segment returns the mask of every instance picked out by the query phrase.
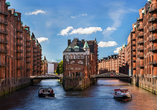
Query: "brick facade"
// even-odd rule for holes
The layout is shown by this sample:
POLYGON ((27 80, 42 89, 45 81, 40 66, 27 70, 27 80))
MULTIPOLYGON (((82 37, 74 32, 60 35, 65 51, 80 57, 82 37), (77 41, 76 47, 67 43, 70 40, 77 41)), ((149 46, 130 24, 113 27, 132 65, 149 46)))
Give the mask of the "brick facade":
MULTIPOLYGON (((155 0, 147 0, 149 1, 143 8, 139 9, 139 17, 136 22, 132 26, 132 30, 128 37, 127 41, 128 45, 125 47, 124 45, 119 52, 118 57, 119 55, 119 72, 126 73, 133 77, 133 84, 157 94, 157 20, 157 1, 155 0)), ((102 67, 101 60, 99 62, 99 69, 100 71, 102 67)))
POLYGON ((33 45, 35 45, 39 48, 36 51, 40 53, 40 54, 38 58, 38 62, 41 69, 41 45, 36 43, 34 43, 34 40, 30 39, 32 35, 30 34, 30 30, 28 26, 23 26, 23 22, 21 20, 21 13, 15 11, 15 9, 8 9, 9 5, 10 7, 10 2, 6 2, 6 0, 0 0, 0 96, 3 95, 4 90, 5 92, 9 90, 10 91, 14 89, 18 88, 24 84, 28 84, 30 82, 30 78, 29 78, 31 74, 38 75, 36 74, 41 74, 40 71, 40 69, 38 73, 31 73, 31 67, 34 67, 30 64, 34 63, 34 62, 31 57, 35 53, 31 53, 32 48, 33 48, 31 44, 33 41, 33 45))
POLYGON ((91 80, 90 79, 91 75, 96 75, 98 71, 97 60, 97 58, 98 46, 95 38, 95 40, 87 41, 83 41, 85 40, 79 41, 78 39, 74 39, 71 43, 71 40, 68 40, 68 46, 63 53, 63 68, 64 66, 63 75, 63 85, 65 90, 73 89, 77 89, 81 90, 86 88, 87 87, 91 84, 91 80))

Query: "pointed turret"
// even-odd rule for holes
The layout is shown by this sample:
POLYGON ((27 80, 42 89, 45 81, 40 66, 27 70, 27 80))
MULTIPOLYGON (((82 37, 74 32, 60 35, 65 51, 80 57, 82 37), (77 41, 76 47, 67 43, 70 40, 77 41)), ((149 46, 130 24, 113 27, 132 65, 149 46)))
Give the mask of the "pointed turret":
POLYGON ((89 47, 87 42, 86 40, 83 48, 85 49, 88 49, 89 47))

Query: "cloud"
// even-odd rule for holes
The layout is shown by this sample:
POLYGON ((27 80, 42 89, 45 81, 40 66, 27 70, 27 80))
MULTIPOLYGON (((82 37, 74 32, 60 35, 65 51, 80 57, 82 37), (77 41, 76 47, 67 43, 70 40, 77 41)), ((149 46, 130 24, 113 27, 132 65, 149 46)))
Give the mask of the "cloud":
POLYGON ((102 28, 100 27, 93 27, 83 28, 81 27, 77 29, 75 29, 71 26, 67 27, 68 28, 61 30, 63 31, 59 31, 61 32, 56 35, 59 35, 66 36, 74 34, 91 34, 95 32, 96 33, 98 31, 102 31, 102 28), (70 31, 71 31, 71 32, 70 33, 70 31))
POLYGON ((70 35, 75 34, 91 34, 95 32, 96 33, 98 31, 102 31, 102 28, 100 27, 94 27, 84 28, 84 30, 81 26, 81 28, 75 29, 70 33, 70 35))
POLYGON ((36 15, 40 13, 41 13, 45 14, 46 12, 47 11, 39 10, 36 9, 35 11, 27 13, 26 11, 25 15, 36 15))
POLYGON ((67 36, 69 31, 74 29, 72 28, 74 27, 71 26, 67 27, 67 28, 62 30, 62 32, 61 30, 59 34, 56 35, 60 35, 65 36, 66 35, 67 36))
POLYGON ((118 54, 121 47, 117 47, 114 51, 115 54, 118 54))
POLYGON ((123 19, 125 14, 132 12, 139 12, 137 10, 126 7, 124 7, 125 5, 125 3, 122 3, 118 2, 116 3, 108 4, 107 6, 109 9, 108 14, 110 18, 113 22, 113 24, 109 27, 103 31, 103 33, 105 36, 106 37, 110 37, 111 34, 120 27, 122 23, 122 19, 123 19), (110 28, 112 30, 106 30, 110 28))
POLYGON ((77 17, 83 16, 87 16, 87 14, 80 14, 82 15, 72 16, 70 17, 73 18, 73 19, 77 17))
POLYGON ((98 44, 99 47, 112 47, 117 45, 118 44, 114 41, 110 41, 106 42, 100 41, 98 44))
POLYGON ((48 42, 48 38, 42 37, 38 38, 37 39, 39 43, 43 42, 47 40, 48 42))
POLYGON ((118 30, 116 28, 108 27, 106 28, 108 29, 104 29, 103 34, 114 31, 114 30, 118 30))

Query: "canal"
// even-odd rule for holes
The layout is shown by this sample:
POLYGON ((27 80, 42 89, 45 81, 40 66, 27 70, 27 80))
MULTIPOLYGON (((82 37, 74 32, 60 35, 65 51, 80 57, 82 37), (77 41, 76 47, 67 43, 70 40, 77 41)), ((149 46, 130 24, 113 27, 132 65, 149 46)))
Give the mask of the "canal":
POLYGON ((140 88, 138 88, 127 83, 122 82, 118 80, 104 79, 98 79, 97 83, 83 91, 67 91, 69 92, 64 91, 58 80, 43 80, 39 83, 33 86, 30 86, 26 88, 16 92, 12 93, 12 94, 0 99, 0 110, 52 110, 76 110, 74 109, 81 110, 157 110, 157 96, 146 91, 140 88), (124 102, 120 102, 114 99, 113 100, 113 95, 114 91, 112 91, 116 88, 128 88, 133 97, 134 98, 130 101, 125 103, 124 102), (55 97, 51 97, 39 98, 38 95, 38 88, 41 86, 45 86, 43 85, 48 85, 52 87, 53 88, 55 93, 55 97))

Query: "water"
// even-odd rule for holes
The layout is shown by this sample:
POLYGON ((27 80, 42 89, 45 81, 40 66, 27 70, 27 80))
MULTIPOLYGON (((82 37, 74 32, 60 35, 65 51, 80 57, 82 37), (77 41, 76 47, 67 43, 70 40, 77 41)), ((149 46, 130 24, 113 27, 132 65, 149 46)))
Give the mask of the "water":
POLYGON ((102 110, 157 110, 157 95, 152 94, 140 88, 138 88, 127 83, 122 82, 118 80, 99 79, 96 84, 90 87, 83 91, 67 91, 69 92, 64 91, 58 80, 43 80, 39 83, 37 85, 31 86, 19 91, 15 92, 12 94, 2 99, 0 99, 0 110, 52 110, 102 110), (112 91, 116 88, 128 88, 133 97, 132 101, 126 102, 121 102, 114 99, 113 100, 113 95, 114 91, 112 91), (51 86, 54 90, 55 94, 55 97, 49 97, 39 98, 38 95, 38 88, 43 85, 47 85, 51 86))

